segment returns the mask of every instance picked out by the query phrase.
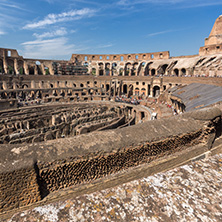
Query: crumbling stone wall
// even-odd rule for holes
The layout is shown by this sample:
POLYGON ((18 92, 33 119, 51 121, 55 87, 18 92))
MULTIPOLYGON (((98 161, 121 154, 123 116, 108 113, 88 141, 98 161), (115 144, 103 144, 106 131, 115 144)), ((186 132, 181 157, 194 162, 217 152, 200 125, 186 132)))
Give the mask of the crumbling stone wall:
POLYGON ((180 136, 181 137, 175 137, 164 140, 151 143, 146 143, 141 145, 137 145, 133 147, 128 147, 120 151, 110 153, 105 155, 98 153, 93 154, 93 157, 88 159, 83 157, 73 161, 56 161, 56 162, 39 165, 39 172, 40 190, 43 196, 47 195, 49 193, 60 189, 87 182, 106 176, 110 174, 116 173, 121 170, 125 170, 131 167, 136 166, 143 163, 148 163, 155 159, 168 154, 168 155, 175 152, 189 144, 190 145, 197 144, 201 142, 199 139, 202 132, 202 128, 196 132, 180 136))
POLYGON ((34 165, 33 168, 27 168, 11 171, 13 172, 1 172, 0 175, 0 213, 6 211, 31 204, 41 200, 41 197, 39 188, 39 184, 37 181, 37 176, 35 168, 34 169, 34 165))

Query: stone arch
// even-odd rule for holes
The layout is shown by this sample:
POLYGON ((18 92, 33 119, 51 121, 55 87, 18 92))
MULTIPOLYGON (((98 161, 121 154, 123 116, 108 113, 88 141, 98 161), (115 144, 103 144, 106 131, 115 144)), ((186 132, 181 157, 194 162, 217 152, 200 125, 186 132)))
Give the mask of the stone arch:
POLYGON ((129 76, 131 73, 131 63, 129 62, 125 64, 125 76, 129 76))
POLYGON ((132 96, 133 94, 133 92, 134 88, 132 84, 130 84, 128 88, 128 97, 132 96))
POLYGON ((137 86, 137 88, 135 88, 135 95, 140 95, 140 90, 137 86))
POLYGON ((38 61, 34 62, 36 63, 37 74, 40 75, 42 75, 43 74, 41 68, 41 63, 38 61))
POLYGON ((115 62, 113 63, 112 64, 112 76, 117 74, 117 63, 115 62))
POLYGON ((160 87, 157 85, 156 84, 153 88, 153 97, 158 97, 160 94, 160 87))
POLYGON ((138 62, 136 62, 132 65, 131 76, 136 76, 139 74, 136 72, 138 67, 138 62))
POLYGON ((18 60, 18 70, 19 74, 23 75, 24 73, 25 75, 24 68, 24 61, 22 60, 18 60))
POLYGON ((141 90, 141 95, 145 95, 146 97, 146 90, 147 89, 143 88, 141 90))
POLYGON ((110 63, 106 63, 105 66, 105 75, 108 76, 110 75, 111 64, 110 63))
POLYGON ((1 95, 2 100, 3 99, 7 99, 8 96, 6 92, 2 92, 1 95))
POLYGON ((42 99, 42 93, 39 89, 36 93, 36 98, 38 98, 42 99))
POLYGON ((167 71, 168 64, 163 64, 165 65, 162 65, 159 67, 158 74, 162 75, 166 74, 166 69, 167 71))
POLYGON ((181 76, 185 76, 186 74, 186 70, 187 69, 183 68, 181 70, 181 76))
POLYGON ((156 75, 156 71, 153 67, 153 69, 151 69, 151 76, 155 76, 156 75))
POLYGON ((50 75, 49 67, 45 66, 44 67, 44 75, 50 75))
POLYGON ((179 71, 176 67, 173 71, 173 75, 179 76, 179 71))
POLYGON ((89 63, 88 62, 84 62, 83 66, 84 65, 86 67, 90 66, 89 65, 89 63))
POLYGON ((120 68, 119 71, 119 76, 122 76, 123 74, 124 69, 122 68, 120 68))
POLYGON ((126 94, 127 94, 128 90, 128 88, 127 84, 124 84, 123 87, 123 93, 126 94))
POLYGON ((4 73, 4 70, 3 59, 0 58, 0 73, 4 73))
POLYGON ((101 62, 98 64, 99 68, 99 75, 102 76, 104 75, 104 63, 101 62))
POLYGON ((24 89, 29 88, 27 84, 23 84, 22 87, 24 89))
POLYGON ((96 74, 96 68, 92 68, 91 74, 95 76, 96 74))
POLYGON ((8 66, 8 73, 10 74, 14 74, 15 73, 14 64, 14 60, 10 59, 7 60, 8 66))
POLYGON ((106 92, 108 92, 110 88, 110 85, 108 84, 106 84, 106 92))
POLYGON ((28 66, 29 74, 30 75, 34 75, 35 71, 34 71, 35 69, 33 68, 35 67, 30 65, 28 66))
POLYGON ((144 74, 145 76, 149 76, 150 72, 150 65, 154 63, 152 62, 148 62, 150 63, 147 63, 145 67, 144 74))

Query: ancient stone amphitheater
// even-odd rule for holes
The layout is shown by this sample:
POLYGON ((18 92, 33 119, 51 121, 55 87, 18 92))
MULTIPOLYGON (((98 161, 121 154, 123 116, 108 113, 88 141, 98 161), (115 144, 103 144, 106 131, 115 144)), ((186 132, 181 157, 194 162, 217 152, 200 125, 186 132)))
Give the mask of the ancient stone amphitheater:
MULTIPOLYGON (((162 52, 135 54, 103 55, 72 55, 70 61, 26 59, 19 55, 15 49, 0 49, 0 197, 0 217, 3 221, 18 212, 58 201, 65 200, 70 196, 74 197, 116 186, 186 164, 198 159, 221 153, 222 75, 222 17, 220 16, 215 23, 209 37, 205 41, 205 46, 200 48, 199 55, 176 57, 170 57, 169 52, 162 52)), ((96 221, 106 221, 100 218, 96 221)), ((217 219, 222 217, 221 213, 217 219)))

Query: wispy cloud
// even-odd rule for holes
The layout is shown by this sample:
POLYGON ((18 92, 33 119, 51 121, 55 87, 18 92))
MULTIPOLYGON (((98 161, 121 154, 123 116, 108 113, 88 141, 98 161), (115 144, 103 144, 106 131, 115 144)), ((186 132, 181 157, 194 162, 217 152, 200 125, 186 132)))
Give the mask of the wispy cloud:
POLYGON ((79 50, 74 44, 70 44, 68 43, 68 39, 64 37, 60 37, 62 38, 57 38, 46 40, 42 40, 38 39, 34 41, 28 41, 21 44, 24 49, 22 51, 24 57, 30 58, 34 58, 39 59, 37 58, 48 59, 60 59, 60 58, 65 56, 69 56, 73 53, 79 50))
POLYGON ((0 35, 5 35, 7 33, 1 30, 0 31, 0 35))
POLYGON ((85 17, 90 17, 94 15, 96 11, 96 10, 91 9, 87 8, 82 8, 84 9, 77 10, 73 10, 66 12, 65 12, 58 14, 51 14, 47 15, 44 19, 37 22, 30 23, 24 26, 23 29, 29 29, 42 28, 48 25, 50 25, 62 22, 77 20, 81 19, 85 17))
POLYGON ((146 37, 150 37, 164 34, 176 31, 177 30, 167 30, 163 31, 151 33, 147 35, 146 36, 146 37))
POLYGON ((100 45, 96 48, 108 48, 113 46, 113 44, 108 44, 104 45, 100 45))
POLYGON ((0 35, 4 35, 5 34, 10 33, 11 30, 15 30, 20 24, 22 21, 22 16, 25 10, 26 11, 27 11, 26 7, 24 5, 11 0, 0 0, 0 35))
POLYGON ((150 33, 145 36, 145 38, 151 37, 159 35, 162 35, 168 33, 176 32, 183 31, 188 29, 190 28, 182 28, 180 29, 173 29, 165 30, 157 32, 150 33))
POLYGON ((53 38, 59 36, 64 36, 68 33, 66 29, 66 28, 63 27, 54 31, 49 32, 45 32, 41 34, 34 33, 33 36, 34 36, 38 39, 49 38, 53 38))

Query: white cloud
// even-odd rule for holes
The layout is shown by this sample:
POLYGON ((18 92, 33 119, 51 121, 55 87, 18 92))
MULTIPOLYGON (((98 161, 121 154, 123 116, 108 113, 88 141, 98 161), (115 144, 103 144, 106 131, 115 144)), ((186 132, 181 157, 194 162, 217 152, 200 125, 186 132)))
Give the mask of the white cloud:
POLYGON ((0 31, 0 35, 5 35, 7 33, 1 30, 0 31))
POLYGON ((104 45, 100 45, 96 48, 108 48, 113 46, 113 44, 108 44, 104 45))
POLYGON ((42 28, 48 25, 56 24, 56 23, 68 21, 77 20, 81 19, 85 17, 89 17, 93 16, 96 11, 92 9, 86 8, 82 8, 84 9, 77 10, 73 10, 66 12, 65 12, 58 14, 51 14, 47 15, 44 19, 37 22, 30 23, 24 26, 23 29, 29 29, 42 28))
POLYGON ((34 36, 39 39, 47 38, 51 38, 59 36, 63 36, 67 34, 67 32, 66 28, 63 27, 61 28, 51 32, 45 32, 41 34, 34 33, 33 36, 34 36))
POLYGON ((146 37, 150 37, 159 35, 171 32, 174 32, 176 30, 164 30, 166 31, 162 31, 148 34, 146 37))
POLYGON ((23 50, 21 50, 24 57, 28 58, 45 59, 60 59, 65 57, 70 58, 72 53, 74 53, 78 51, 84 50, 85 49, 78 48, 73 44, 68 44, 68 39, 64 37, 59 37, 61 38, 57 38, 46 40, 44 40, 38 39, 34 41, 30 41, 22 43, 23 50))

